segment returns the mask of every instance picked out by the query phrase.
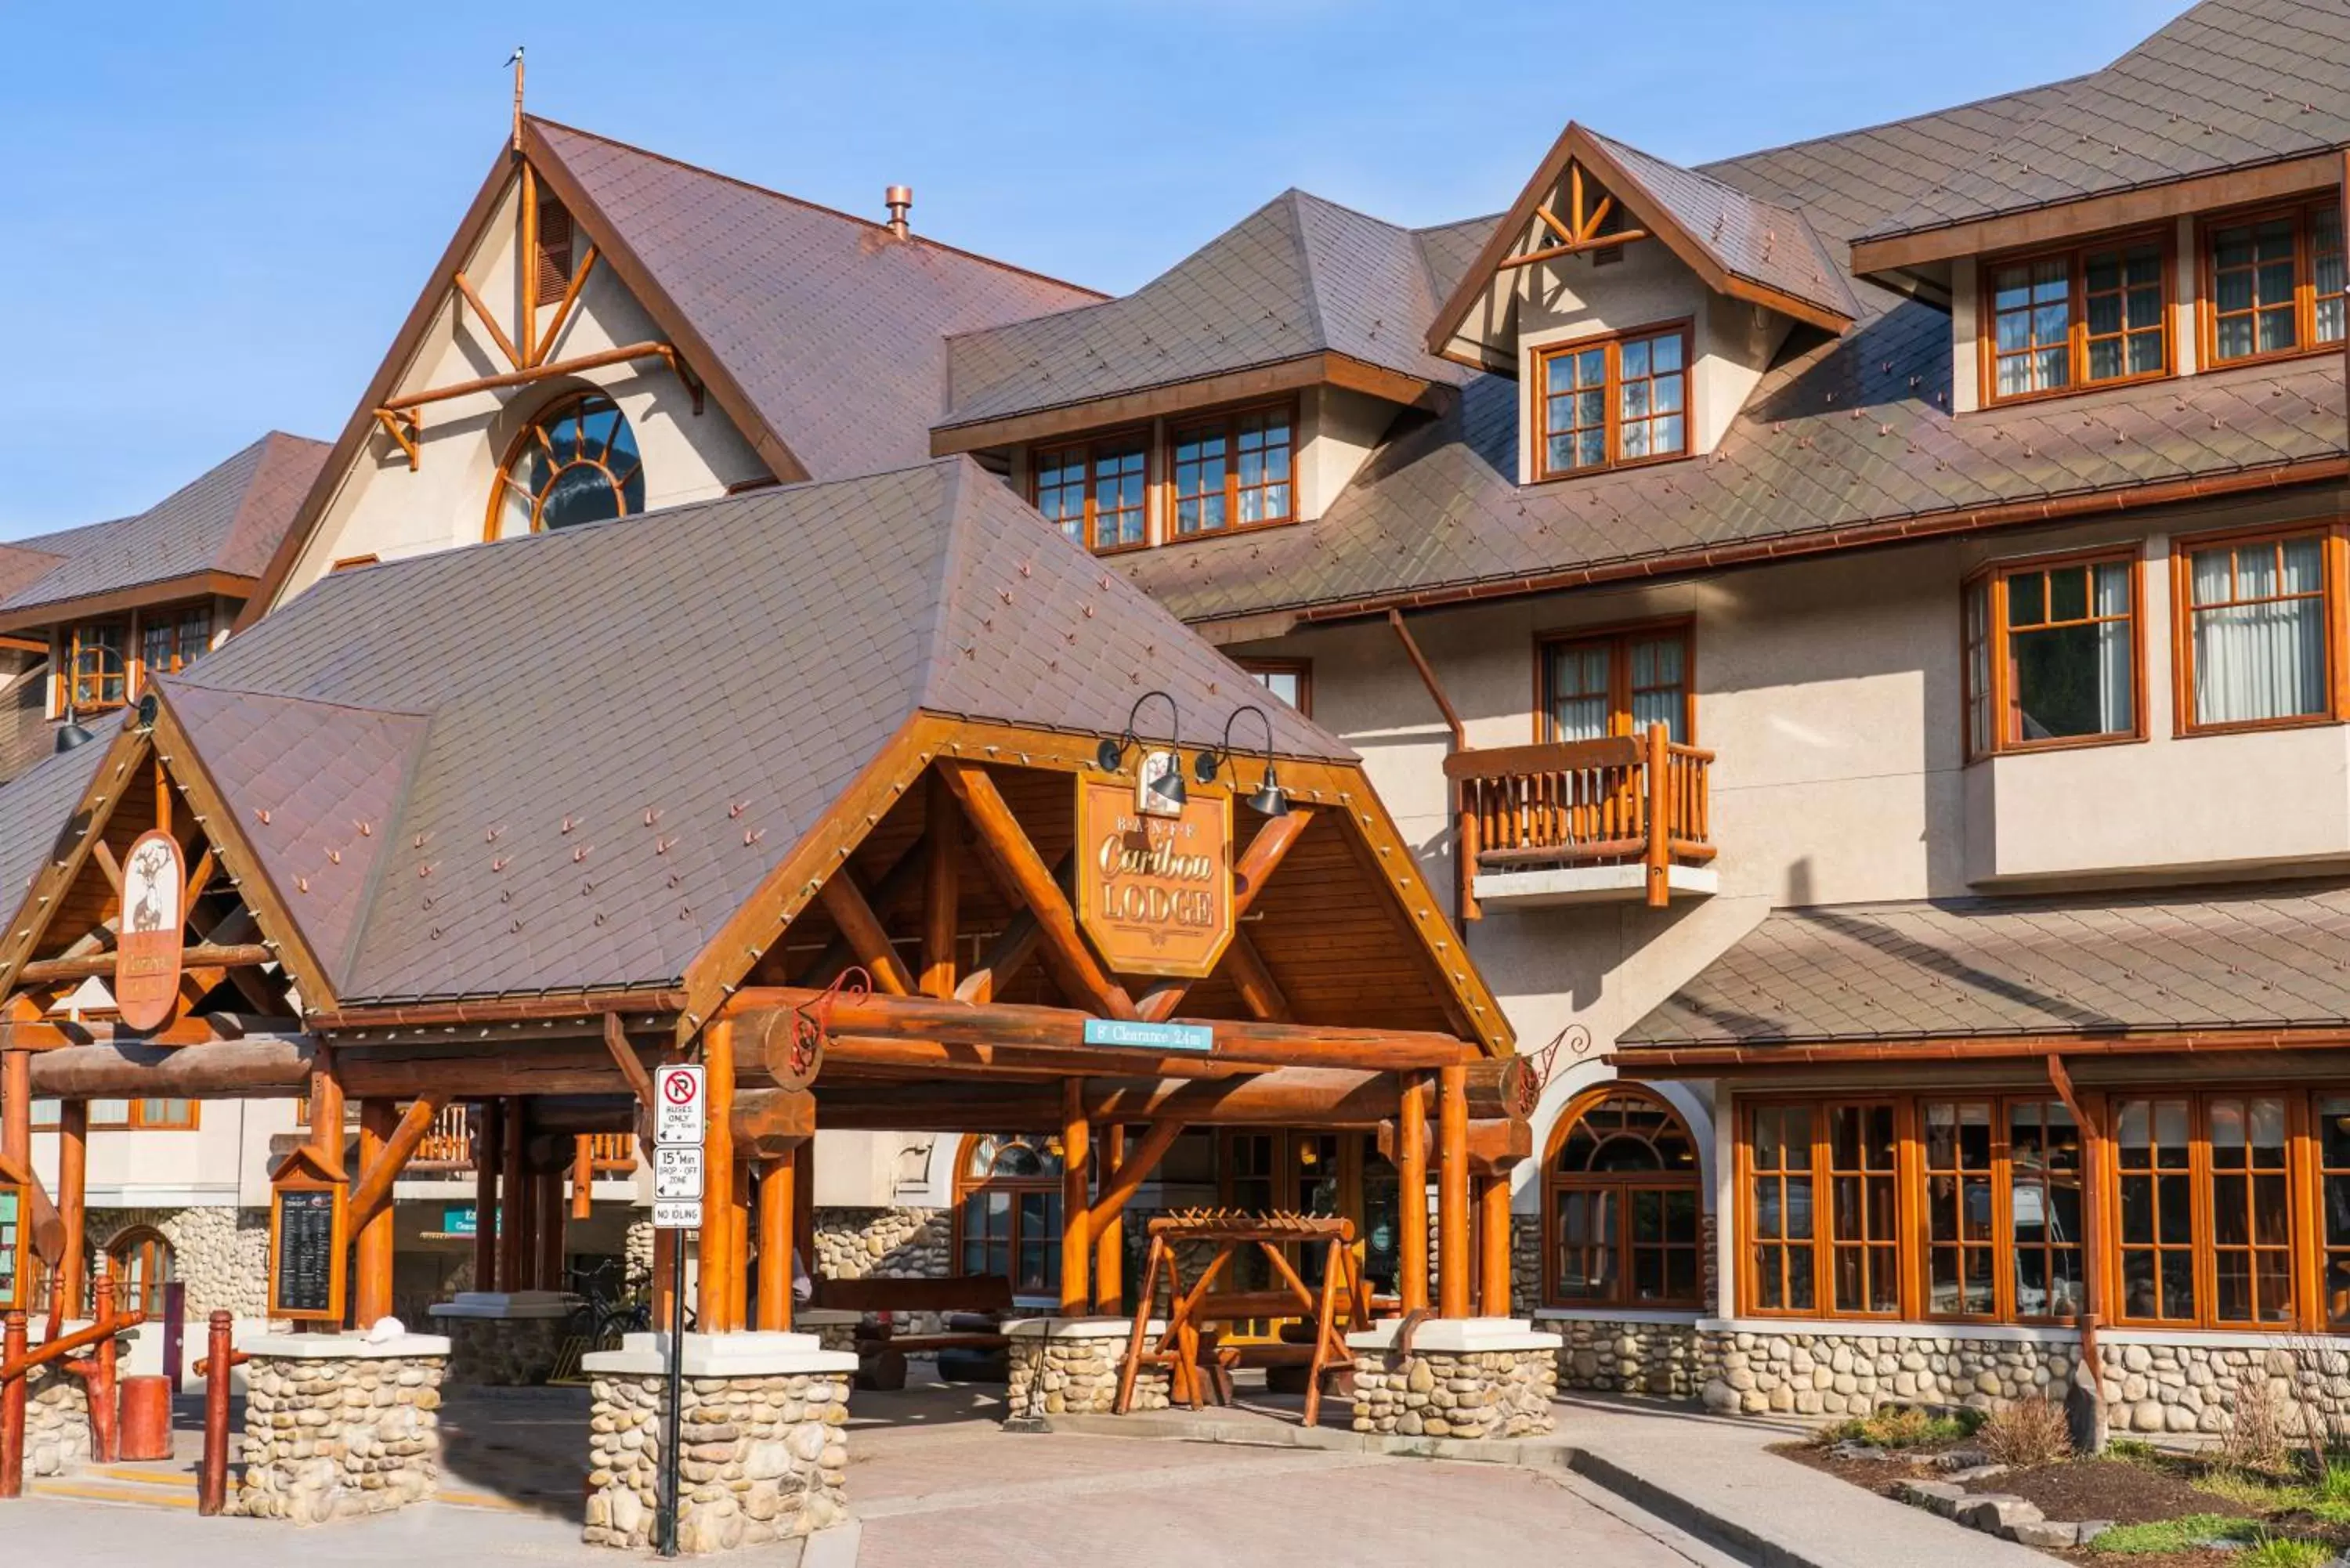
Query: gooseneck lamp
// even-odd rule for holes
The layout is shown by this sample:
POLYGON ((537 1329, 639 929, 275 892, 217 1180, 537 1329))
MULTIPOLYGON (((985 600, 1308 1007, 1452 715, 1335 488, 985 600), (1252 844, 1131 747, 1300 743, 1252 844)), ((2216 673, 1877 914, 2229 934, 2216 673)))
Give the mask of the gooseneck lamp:
POLYGON ((1194 760, 1195 778, 1203 784, 1211 783, 1232 754, 1232 732, 1233 723, 1244 713, 1255 713, 1265 732, 1263 769, 1257 789, 1246 797, 1246 802, 1254 811, 1272 819, 1285 816, 1289 809, 1285 794, 1278 781, 1273 752, 1274 735, 1269 716, 1263 708, 1251 702, 1235 710, 1225 721, 1220 747, 1202 750, 1194 760))

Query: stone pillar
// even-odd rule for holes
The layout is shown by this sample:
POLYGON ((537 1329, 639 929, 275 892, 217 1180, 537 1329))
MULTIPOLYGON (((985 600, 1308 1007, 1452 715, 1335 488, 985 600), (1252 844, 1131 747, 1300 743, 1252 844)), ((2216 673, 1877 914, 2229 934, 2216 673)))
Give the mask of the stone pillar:
POLYGON ((570 1299, 556 1292, 466 1292, 428 1309, 436 1324, 448 1337, 452 1349, 446 1376, 452 1385, 483 1386, 533 1386, 545 1385, 555 1371, 572 1311, 570 1299))
MULTIPOLYGON (((845 1521, 847 1403, 856 1356, 820 1349, 815 1335, 803 1333, 737 1333, 721 1335, 686 1334, 682 1343, 679 1548, 688 1553, 726 1550, 805 1536, 845 1521)), ((621 1350, 593 1353, 583 1360, 592 1386, 590 1465, 583 1540, 591 1544, 640 1551, 652 1542, 665 1422, 669 1335, 632 1333, 621 1350)))
POLYGON ((404 1334, 375 1342, 359 1335, 284 1334, 258 1337, 246 1343, 247 1402, 243 1476, 232 1509, 249 1517, 285 1519, 306 1524, 393 1510, 431 1498, 438 1488, 438 1411, 450 1341, 435 1335, 404 1334))
POLYGON ((92 1449, 86 1382, 80 1377, 67 1372, 52 1361, 28 1374, 24 1473, 27 1478, 56 1475, 89 1463, 92 1449))
POLYGON ((825 1351, 854 1353, 856 1346, 856 1332, 866 1314, 857 1311, 795 1306, 793 1315, 794 1330, 815 1335, 825 1351))
POLYGON ((1512 1319, 1479 1318, 1421 1322, 1407 1354, 1395 1345, 1399 1322, 1392 1320, 1347 1337, 1356 1355, 1355 1431, 1388 1436, 1494 1439, 1537 1436, 1553 1430, 1560 1334, 1534 1332, 1526 1322, 1512 1319))
MULTIPOLYGON (((1030 1419, 1053 1414, 1111 1414, 1132 1330, 1132 1320, 1120 1317, 1046 1317, 1017 1320, 1005 1325, 1009 1344, 1006 1420, 1030 1419)), ((1137 1376, 1132 1410, 1165 1409, 1169 1406, 1170 1373, 1168 1367, 1144 1367, 1137 1376)), ((1166 1325, 1154 1319, 1146 1328, 1153 1342, 1166 1325)))

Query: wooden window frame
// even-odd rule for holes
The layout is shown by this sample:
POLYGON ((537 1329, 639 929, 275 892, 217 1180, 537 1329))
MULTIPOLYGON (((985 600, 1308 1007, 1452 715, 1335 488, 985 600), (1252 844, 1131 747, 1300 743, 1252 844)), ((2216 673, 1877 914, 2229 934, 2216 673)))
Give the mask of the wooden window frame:
MULTIPOLYGON (((1154 501, 1159 463, 1149 426, 1128 426, 1087 435, 1075 440, 1035 443, 1028 449, 1026 499, 1041 511, 1041 473, 1045 454, 1081 452, 1084 482, 1079 546, 1097 556, 1117 555, 1151 547, 1159 530, 1154 501), (1120 456, 1127 448, 1138 449, 1143 457, 1141 538, 1134 543, 1104 546, 1097 543, 1097 506, 1096 485, 1097 458, 1114 448, 1120 456)), ((1059 532, 1061 519, 1046 519, 1059 532)))
POLYGON ((2311 1126, 2316 1101, 2327 1092, 2321 1085, 2251 1083, 2215 1088, 2133 1085, 2115 1087, 2108 1095, 2104 1187, 2111 1225, 2099 1249, 2112 1303, 2109 1319, 2117 1327, 2178 1332, 2195 1331, 2272 1334, 2327 1333, 2318 1295, 2321 1244, 2314 1225, 2321 1188, 2311 1126), (2270 1323, 2227 1320, 2218 1316, 2213 1168, 2209 1127, 2209 1106, 2213 1100, 2251 1101, 2260 1097, 2281 1100, 2286 1114, 2285 1186, 2292 1305, 2286 1320, 2270 1323), (2126 1293, 2121 1212, 2123 1171, 2118 1134, 2121 1104, 2132 1100, 2186 1100, 2189 1105, 2189 1166, 2185 1168, 2190 1204, 2191 1320, 2132 1316, 2126 1293))
POLYGON ((1967 576, 1960 589, 1960 650, 1962 750, 1970 763, 1993 755, 2069 750, 2145 742, 2147 738, 2145 640, 2146 571, 2143 545, 2130 544, 1991 562, 1967 576), (2012 578, 2076 566, 2090 567, 2117 564, 2128 566, 2132 722, 2128 731, 2036 740, 2021 739, 2017 732, 2008 583, 2012 578), (1970 601, 1978 590, 1985 595, 1990 691, 1978 693, 1970 655, 1970 601), (1971 729, 1976 697, 1987 695, 1991 708, 1987 744, 1979 747, 1971 729))
POLYGON ((176 1247, 169 1236, 152 1225, 135 1224, 116 1234, 101 1249, 109 1265, 108 1273, 129 1304, 158 1323, 162 1319, 166 1289, 176 1278, 176 1247), (164 1278, 143 1281, 136 1302, 128 1300, 132 1276, 130 1265, 133 1253, 141 1251, 161 1261, 166 1271, 164 1278))
MULTIPOLYGON (((1163 542, 1170 544, 1189 543, 1290 524, 1300 516, 1300 460, 1303 446, 1300 400, 1294 396, 1243 403, 1166 421, 1163 447, 1163 542), (1240 521, 1239 425, 1245 417, 1280 410, 1286 415, 1289 435, 1288 505, 1284 514, 1251 522, 1240 521), (1179 531, 1176 452, 1185 436, 1220 428, 1224 442, 1223 501, 1226 521, 1220 528, 1186 533, 1179 531)), ((1262 491, 1266 485, 1245 487, 1262 491)))
POLYGON ((1299 695, 1295 710, 1305 717, 1312 718, 1313 689, 1313 660, 1301 658, 1258 658, 1235 656, 1234 662, 1253 678, 1267 675, 1291 675, 1296 678, 1299 695))
MULTIPOLYGON (((1911 1096, 1910 1124, 1917 1142, 1908 1192, 1911 1213, 1905 1234, 1915 1236, 1914 1279, 1918 1322, 1968 1325, 2062 1325, 2074 1320, 2074 1313, 2023 1313, 2016 1303, 2017 1258, 2028 1250, 2049 1255, 2070 1251, 2076 1261, 2083 1292, 2094 1260, 2087 1256, 2078 1238, 2064 1245, 2020 1242, 2013 1231, 2013 1192, 2016 1183, 2012 1154, 2013 1113, 2018 1107, 2063 1106, 2052 1091, 2017 1092, 1964 1086, 1945 1091, 1922 1090, 1911 1096), (1990 1179, 1992 1203, 1991 1232, 1987 1242, 1964 1244, 1988 1249, 1991 1258, 1993 1304, 1990 1314, 1947 1313, 1932 1310, 1932 1255, 1935 1248, 1929 1183, 1936 1170, 1927 1163, 1928 1107, 1939 1104, 1989 1106, 1991 1116, 1990 1179)), ((2086 1165, 2087 1129, 2075 1127, 2082 1139, 2083 1158, 2069 1184, 2078 1191, 2085 1212, 2090 1179, 2086 1165)), ((2051 1189, 2068 1184, 2051 1179, 2051 1189)))
POLYGON ((2024 248, 1986 255, 1978 262, 1976 327, 1980 408, 2004 407, 2169 379, 2177 374, 2177 347, 2172 325, 2178 283, 2175 225, 2116 231, 2070 246, 2024 248), (2089 379, 2086 261, 2090 254, 2148 243, 2158 247, 2161 296, 2159 323, 2162 352, 2160 369, 2097 379, 2089 379), (2068 278, 2067 379, 2065 386, 2003 395, 1997 391, 1998 360, 1995 274, 1999 268, 2059 259, 2065 260, 2068 278))
MULTIPOLYGON (((55 629, 55 649, 51 660, 51 699, 47 716, 61 720, 69 711, 78 717, 112 711, 137 701, 135 662, 138 649, 138 618, 135 613, 96 617, 63 624, 55 629), (124 695, 121 700, 84 704, 75 700, 74 685, 84 633, 100 628, 117 628, 121 635, 114 650, 121 663, 124 695)), ((104 670, 99 677, 99 690, 103 691, 104 670)))
MULTIPOLYGON (((124 1117, 118 1120, 100 1120, 93 1116, 88 1125, 89 1132, 189 1132, 200 1129, 202 1101, 176 1096, 146 1096, 125 1098, 129 1109, 124 1117), (186 1106, 185 1120, 149 1120, 143 1108, 150 1100, 163 1104, 186 1106)), ((32 1130, 36 1132, 58 1132, 61 1124, 53 1117, 42 1118, 36 1110, 32 1130)), ((103 1096, 111 1099, 123 1096, 103 1096)))
POLYGON ((652 506, 649 500, 640 502, 638 511, 630 511, 626 490, 630 480, 642 480, 646 459, 637 430, 613 393, 599 386, 584 386, 564 392, 535 410, 507 442, 489 488, 483 534, 484 543, 510 536, 503 533, 504 510, 510 494, 528 500, 530 512, 529 536, 549 532, 543 520, 543 504, 564 472, 584 466, 598 470, 619 504, 615 519, 641 515, 652 506), (572 420, 584 438, 584 418, 599 416, 607 408, 618 420, 598 456, 589 458, 579 452, 551 472, 546 487, 536 493, 527 490, 519 475, 534 436, 551 448, 542 433, 572 420), (633 464, 616 470, 611 462, 619 435, 628 433, 635 449, 633 464), (599 402, 606 407, 583 416, 584 406, 599 402))
POLYGON ((1682 645, 1682 744, 1698 745, 1695 655, 1695 617, 1677 616, 1596 627, 1537 632, 1534 639, 1534 738, 1537 743, 1556 743, 1559 739, 1554 715, 1553 654, 1559 649, 1599 641, 1613 644, 1608 697, 1610 736, 1634 735, 1629 649, 1632 643, 1678 634, 1682 645))
POLYGON ((1679 317, 1617 331, 1578 337, 1534 348, 1533 410, 1528 424, 1534 434, 1532 473, 1538 483, 1685 460, 1696 454, 1696 369, 1693 317, 1679 317), (1621 451, 1621 353, 1625 344, 1678 335, 1681 339, 1683 383, 1683 445, 1676 452, 1625 459, 1621 451), (1596 465, 1554 469, 1549 462, 1548 402, 1552 362, 1561 357, 1586 352, 1597 347, 1606 350, 1605 398, 1606 460, 1596 465))
POLYGON ((2343 664, 2345 645, 2350 645, 2350 623, 2345 623, 2345 560, 2350 558, 2350 531, 2340 522, 2279 528, 2272 525, 2215 531, 2175 537, 2170 547, 2170 617, 2174 735, 2180 737, 2239 733, 2336 723, 2347 717, 2343 664), (2325 690, 2317 712, 2267 719, 2206 723, 2196 718, 2191 557, 2209 548, 2239 548, 2258 543, 2282 543, 2311 536, 2321 541, 2321 591, 2325 690))
MULTIPOLYGON (((1025 1291, 1019 1277, 1019 1262, 1024 1243, 1021 1197, 1030 1194, 1046 1194, 1055 1205, 1063 1199, 1062 1172, 1055 1170, 1044 1177, 977 1177, 970 1174, 970 1167, 978 1144, 984 1138, 1032 1140, 1039 1146, 1058 1139, 1056 1132, 1001 1132, 967 1134, 957 1147, 952 1190, 951 1236, 954 1271, 962 1273, 966 1233, 964 1209, 968 1199, 980 1192, 1001 1191, 1011 1195, 1005 1252, 1011 1271, 1007 1282, 1016 1293, 1033 1296, 1059 1290, 1057 1279, 1025 1291)), ((1059 1268, 1059 1231, 1041 1242, 1048 1268, 1059 1268)))
POLYGON ((1646 1085, 1617 1080, 1597 1085, 1575 1096, 1555 1120, 1542 1159, 1542 1255, 1539 1286, 1546 1306, 1596 1311, 1700 1311, 1704 1305, 1707 1241, 1704 1227, 1707 1196, 1702 1177, 1702 1150, 1684 1116, 1669 1102, 1646 1085), (1590 1112, 1619 1097, 1642 1100, 1671 1120, 1698 1158, 1698 1164, 1684 1173, 1665 1169, 1606 1174, 1560 1173, 1555 1164, 1568 1137, 1590 1112), (1633 1248, 1629 1202, 1635 1191, 1690 1192, 1695 1200, 1698 1223, 1692 1295, 1638 1302, 1630 1299, 1633 1248), (1607 1300, 1563 1295, 1557 1272, 1559 1201, 1565 1194, 1607 1193, 1618 1199, 1613 1293, 1607 1300))
MULTIPOLYGON (((2343 353, 2344 338, 2320 342, 2315 339, 2314 250, 2312 242, 2313 216, 2328 208, 2339 208, 2339 194, 2332 193, 2282 202, 2260 204, 2201 216, 2197 224, 2199 370, 2210 371, 2279 362, 2320 353, 2343 353), (2294 348, 2260 352, 2221 361, 2218 354, 2219 304, 2217 296, 2216 234, 2220 229, 2251 226, 2281 218, 2291 218, 2294 223, 2294 348)), ((2345 281, 2350 281, 2350 227, 2345 227, 2345 281)), ((2345 296, 2345 332, 2350 332, 2350 296, 2345 296)))

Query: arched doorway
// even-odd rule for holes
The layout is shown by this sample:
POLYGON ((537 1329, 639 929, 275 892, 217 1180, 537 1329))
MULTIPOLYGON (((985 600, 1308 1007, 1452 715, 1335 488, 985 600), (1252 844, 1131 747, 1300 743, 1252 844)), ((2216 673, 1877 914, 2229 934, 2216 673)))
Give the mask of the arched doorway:
POLYGON ((140 1312, 158 1321, 163 1315, 165 1289, 176 1277, 175 1251, 169 1239, 151 1225, 130 1227, 113 1239, 107 1246, 109 1271, 118 1288, 119 1299, 124 1310, 140 1312))
POLYGON ((1062 1223, 1062 1146, 1057 1136, 994 1133, 972 1135, 964 1138, 956 1168, 953 1243, 960 1273, 992 1274, 1009 1279, 1017 1295, 1053 1295, 1060 1290, 1062 1223))
POLYGON ((1611 1306, 1651 1310, 1700 1307, 1703 1289, 1702 1197, 1699 1151, 1685 1122, 1664 1100, 1645 1087, 1617 1081, 1596 1087, 1571 1102, 1555 1127, 1544 1159, 1544 1300, 1558 1306, 1611 1306))

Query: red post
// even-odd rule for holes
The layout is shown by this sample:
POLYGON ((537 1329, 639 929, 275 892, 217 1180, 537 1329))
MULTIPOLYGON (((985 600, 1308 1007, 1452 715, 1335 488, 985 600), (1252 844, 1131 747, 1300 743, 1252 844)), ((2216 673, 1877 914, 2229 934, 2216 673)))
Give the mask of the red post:
POLYGON ((215 1517, 224 1509, 228 1459, 232 1352, 232 1314, 226 1311, 215 1311, 209 1315, 208 1351, 203 1369, 206 1377, 203 1452, 198 1474, 200 1516, 215 1517))
MULTIPOLYGON (((22 1495, 28 1390, 26 1376, 22 1372, 0 1381, 0 1498, 14 1499, 22 1495)), ((20 1310, 6 1314, 4 1332, 0 1332, 0 1367, 15 1365, 26 1356, 28 1335, 26 1314, 20 1310)))
MULTIPOLYGON (((117 1334, 104 1334, 94 1347, 92 1374, 86 1379, 86 1397, 92 1437, 93 1460, 102 1464, 116 1463, 120 1458, 117 1401, 117 1334)), ((99 1328, 112 1327, 118 1315, 114 1283, 105 1262, 100 1262, 93 1282, 94 1317, 99 1328)))

